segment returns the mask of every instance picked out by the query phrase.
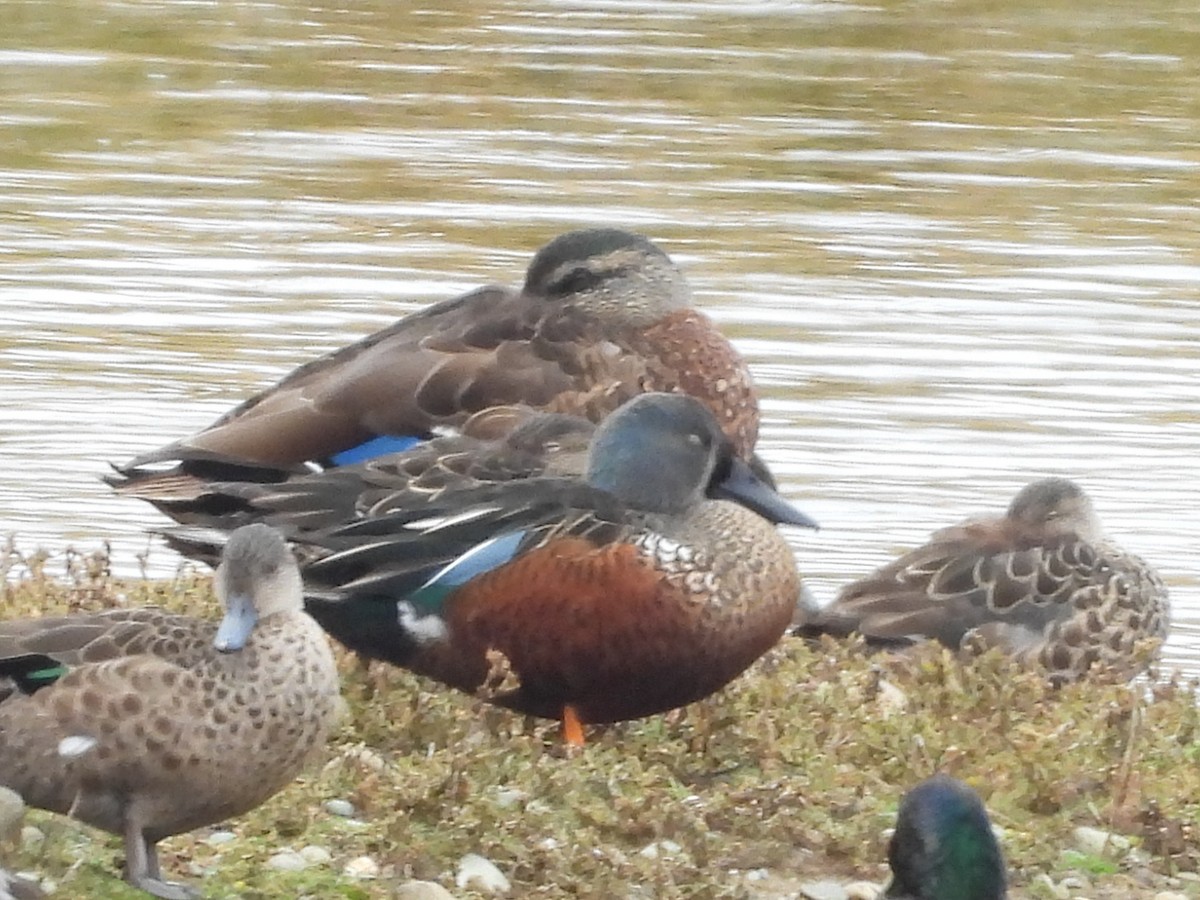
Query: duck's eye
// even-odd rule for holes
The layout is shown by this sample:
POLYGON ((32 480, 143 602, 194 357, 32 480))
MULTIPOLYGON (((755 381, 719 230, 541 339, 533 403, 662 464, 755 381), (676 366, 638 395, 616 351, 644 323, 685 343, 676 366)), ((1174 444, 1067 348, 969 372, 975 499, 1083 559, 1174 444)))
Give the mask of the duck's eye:
POLYGON ((585 266, 578 266, 567 272, 552 284, 552 293, 561 295, 579 293, 594 289, 604 280, 604 276, 585 266))

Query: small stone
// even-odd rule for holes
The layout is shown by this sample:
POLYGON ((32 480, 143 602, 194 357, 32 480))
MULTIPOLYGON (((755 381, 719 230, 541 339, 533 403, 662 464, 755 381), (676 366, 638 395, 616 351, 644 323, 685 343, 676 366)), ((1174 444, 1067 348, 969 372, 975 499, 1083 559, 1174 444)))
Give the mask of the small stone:
POLYGON ((397 900, 454 900, 454 896, 442 886, 434 882, 413 880, 400 886, 392 896, 397 900))
POLYGON ((20 843, 23 850, 30 851, 36 851, 45 843, 45 835, 40 829, 35 826, 28 825, 21 828, 20 836, 20 843))
POLYGON ((509 879, 490 861, 478 854, 468 853, 460 859, 455 879, 456 884, 461 890, 473 885, 475 890, 486 892, 507 892, 510 888, 509 879))
POLYGON ((301 854, 289 849, 274 853, 267 861, 267 866, 277 870, 294 872, 303 870, 308 867, 308 863, 301 854))
POLYGON ((876 701, 882 715, 886 717, 890 717, 903 712, 907 709, 909 702, 907 694, 899 687, 887 680, 882 680, 879 684, 879 689, 876 701))
POLYGON ((1172 891, 1160 891, 1153 895, 1152 900, 1188 900, 1187 896, 1183 893, 1172 891))
POLYGON ((640 855, 649 859, 655 859, 661 856, 673 856, 677 855, 682 851, 682 847, 676 842, 669 840, 662 840, 664 841, 653 842, 645 847, 640 851, 640 855))
POLYGON ((307 845, 299 851, 300 855, 310 864, 315 865, 328 864, 332 859, 332 855, 329 850, 323 847, 315 845, 307 845))
POLYGON ((1032 885, 1041 885, 1041 889, 1056 900, 1069 900, 1070 895, 1068 890, 1054 882, 1045 872, 1038 874, 1032 881, 1032 885))
POLYGON ((527 792, 517 789, 501 789, 496 792, 496 803, 500 808, 505 809, 513 807, 525 800, 528 796, 527 792))
POLYGON ((812 882, 806 882, 800 885, 800 896, 806 900, 848 900, 848 895, 844 887, 839 883, 831 881, 824 880, 812 882))
POLYGON ((343 751, 340 759, 352 762, 370 771, 381 772, 386 768, 387 764, 384 758, 377 752, 365 746, 355 746, 347 748, 343 751))
POLYGON ((210 846, 217 847, 235 840, 236 836, 234 832, 227 830, 214 831, 203 840, 210 846))
POLYGON ((378 877, 380 872, 379 865, 369 856, 359 856, 346 863, 342 873, 349 877, 359 879, 373 879, 378 877))
POLYGON ((851 883, 846 886, 846 891, 848 900, 875 900, 881 896, 883 889, 881 885, 865 881, 857 881, 851 883))
POLYGON ((324 803, 324 809, 332 815, 344 818, 350 818, 355 816, 356 810, 352 803, 343 799, 330 799, 324 803))
POLYGON ((1106 831, 1086 826, 1079 826, 1073 830, 1072 835, 1074 845, 1080 852, 1094 856, 1101 856, 1107 853, 1127 851, 1130 846, 1130 841, 1125 837, 1106 831))

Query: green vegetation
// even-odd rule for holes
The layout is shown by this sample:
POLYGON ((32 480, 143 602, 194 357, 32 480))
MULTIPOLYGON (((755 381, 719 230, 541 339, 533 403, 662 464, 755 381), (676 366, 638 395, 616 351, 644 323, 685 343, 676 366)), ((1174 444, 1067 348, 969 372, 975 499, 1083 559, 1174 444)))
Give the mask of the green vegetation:
MULTIPOLYGON (((320 765, 260 809, 230 824, 237 837, 213 847, 205 830, 163 842, 162 863, 171 876, 200 882, 210 898, 383 898, 411 877, 439 881, 459 897, 475 896, 452 883, 457 860, 470 851, 490 859, 513 881, 512 897, 794 898, 800 882, 825 877, 882 881, 888 829, 903 791, 938 768, 963 779, 980 791, 1003 837, 1016 897, 1150 898, 1166 889, 1200 897, 1200 837, 1200 737, 1195 685, 1164 676, 1150 689, 1099 679, 1056 690, 998 658, 986 657, 967 667, 934 650, 902 660, 866 657, 858 648, 787 640, 720 695, 677 713, 595 730, 577 755, 563 747, 553 723, 525 719, 385 666, 364 667, 347 654, 342 660, 349 717, 320 765), (297 873, 268 867, 273 852, 312 845, 328 849, 334 860, 297 873), (1121 835, 1101 851, 1076 849, 1071 832, 1081 825, 1121 835), (382 867, 379 879, 358 881, 340 874, 347 861, 367 855, 382 867), (359 820, 334 817, 322 805, 335 797, 353 802, 359 820)), ((0 570, 8 574, 0 618, 123 605, 159 604, 197 615, 216 615, 206 576, 185 575, 166 582, 117 582, 102 557, 73 557, 66 580, 47 578, 38 559, 21 560, 10 551, 0 570)), ((59 896, 140 897, 119 881, 120 841, 66 819, 32 812, 27 820, 47 833, 45 844, 8 854, 12 867, 42 872, 60 885, 59 896)))

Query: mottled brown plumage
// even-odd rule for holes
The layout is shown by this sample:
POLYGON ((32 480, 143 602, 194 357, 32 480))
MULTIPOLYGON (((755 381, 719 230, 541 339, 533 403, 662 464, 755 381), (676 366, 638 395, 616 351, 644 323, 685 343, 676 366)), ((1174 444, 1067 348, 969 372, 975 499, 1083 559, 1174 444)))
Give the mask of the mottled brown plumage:
POLYGON ((126 879, 159 898, 197 897, 193 890, 161 879, 154 846, 162 838, 243 814, 285 787, 324 741, 340 710, 337 673, 327 638, 302 609, 301 583, 295 562, 278 533, 263 524, 236 530, 228 542, 213 585, 227 612, 221 624, 155 610, 114 610, 95 614, 0 623, 0 671, 19 688, 0 702, 0 783, 17 791, 31 805, 68 815, 126 838, 126 879))
POLYGON ((743 359, 706 316, 691 307, 691 292, 680 270, 647 238, 614 229, 592 229, 562 235, 537 252, 521 290, 489 286, 419 311, 356 343, 301 366, 272 387, 242 403, 201 432, 130 460, 111 481, 119 491, 147 500, 183 521, 210 481, 279 482, 310 466, 341 462, 339 455, 381 436, 425 439, 466 422, 472 415, 495 406, 516 405, 581 416, 597 423, 634 395, 651 391, 680 392, 697 397, 710 409, 742 458, 750 458, 757 437, 758 409, 752 380, 743 359))
POLYGON ((934 533, 929 541, 845 588, 830 606, 809 616, 799 630, 804 635, 861 633, 870 645, 899 646, 934 638, 950 648, 979 652, 995 646, 1020 660, 1043 666, 1057 679, 1078 677, 1095 664, 1128 671, 1140 641, 1165 639, 1170 622, 1167 589, 1149 564, 1105 538, 1088 496, 1068 479, 1050 478, 1031 483, 1017 494, 1004 517, 971 519, 934 533))

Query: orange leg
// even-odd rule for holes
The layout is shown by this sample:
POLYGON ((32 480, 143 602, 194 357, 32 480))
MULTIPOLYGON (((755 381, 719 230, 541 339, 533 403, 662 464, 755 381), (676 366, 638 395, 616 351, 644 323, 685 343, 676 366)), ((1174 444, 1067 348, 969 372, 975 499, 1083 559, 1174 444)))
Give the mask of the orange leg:
POLYGON ((562 717, 563 735, 565 741, 569 746, 578 747, 584 746, 585 741, 582 723, 577 712, 573 706, 568 704, 563 707, 562 717))

